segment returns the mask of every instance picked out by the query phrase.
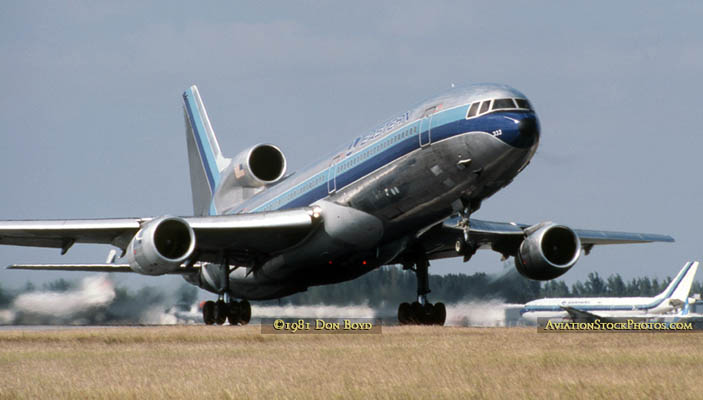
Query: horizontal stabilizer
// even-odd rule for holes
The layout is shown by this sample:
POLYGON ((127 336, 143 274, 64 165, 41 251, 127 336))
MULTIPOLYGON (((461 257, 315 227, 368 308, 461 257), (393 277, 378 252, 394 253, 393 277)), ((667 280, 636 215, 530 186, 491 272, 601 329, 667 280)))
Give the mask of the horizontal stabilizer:
MULTIPOLYGON (((8 269, 31 270, 65 271, 96 272, 119 273, 131 273, 135 271, 130 268, 129 264, 15 264, 7 267, 8 269)), ((181 268, 175 271, 169 272, 167 274, 185 274, 193 272, 197 270, 199 266, 195 266, 186 268, 181 268)))

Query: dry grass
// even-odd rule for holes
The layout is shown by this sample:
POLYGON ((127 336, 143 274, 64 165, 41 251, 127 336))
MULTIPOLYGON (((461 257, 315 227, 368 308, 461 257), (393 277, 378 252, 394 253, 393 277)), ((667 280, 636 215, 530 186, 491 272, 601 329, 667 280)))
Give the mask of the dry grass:
POLYGON ((703 333, 537 333, 535 328, 510 328, 384 327, 382 335, 261 335, 259 326, 237 327, 190 326, 186 327, 157 327, 99 328, 52 331, 0 331, 0 398, 370 398, 666 398, 699 398, 696 387, 703 358, 703 333))

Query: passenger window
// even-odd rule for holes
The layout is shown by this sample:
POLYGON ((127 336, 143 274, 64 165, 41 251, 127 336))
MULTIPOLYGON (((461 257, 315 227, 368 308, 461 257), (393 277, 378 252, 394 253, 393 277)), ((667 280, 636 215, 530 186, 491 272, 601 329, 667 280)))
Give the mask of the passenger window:
POLYGON ((476 102, 472 104, 468 112, 467 117, 467 118, 471 118, 477 115, 480 102, 476 102))
POLYGON ((515 104, 514 104, 512 99, 508 98, 506 99, 498 99, 494 100, 492 108, 493 110, 504 109, 510 109, 515 108, 515 104))
POLYGON ((480 111, 480 114, 482 114, 488 111, 490 104, 490 100, 487 100, 482 103, 480 111))

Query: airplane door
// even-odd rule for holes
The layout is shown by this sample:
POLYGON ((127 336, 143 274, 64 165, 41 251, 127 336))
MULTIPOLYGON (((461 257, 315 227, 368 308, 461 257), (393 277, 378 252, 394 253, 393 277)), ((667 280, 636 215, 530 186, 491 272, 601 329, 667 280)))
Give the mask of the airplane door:
POLYGON ((424 117, 421 121, 419 131, 419 141, 421 148, 430 144, 430 128, 431 116, 429 117, 424 117))
POLYGON ((334 193, 336 190, 336 171, 337 163, 334 163, 329 167, 328 172, 328 194, 334 193))
POLYGON ((431 142, 431 124, 432 118, 437 106, 433 106, 425 110, 424 117, 421 121, 420 125, 419 134, 419 142, 421 147, 428 146, 431 142))

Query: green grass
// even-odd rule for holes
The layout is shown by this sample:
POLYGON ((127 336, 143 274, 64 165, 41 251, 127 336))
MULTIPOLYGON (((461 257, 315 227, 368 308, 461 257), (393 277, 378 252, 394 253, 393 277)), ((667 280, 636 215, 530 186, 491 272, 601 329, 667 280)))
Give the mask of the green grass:
POLYGON ((703 333, 537 333, 536 328, 384 327, 381 335, 261 335, 259 326, 236 327, 182 326, 73 329, 52 331, 0 331, 0 398, 371 398, 627 398, 699 398, 696 382, 700 379, 700 365, 703 358, 703 333))

